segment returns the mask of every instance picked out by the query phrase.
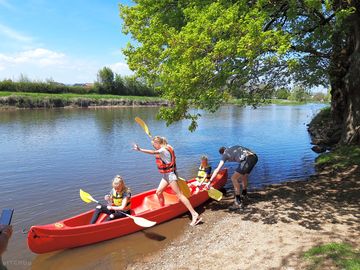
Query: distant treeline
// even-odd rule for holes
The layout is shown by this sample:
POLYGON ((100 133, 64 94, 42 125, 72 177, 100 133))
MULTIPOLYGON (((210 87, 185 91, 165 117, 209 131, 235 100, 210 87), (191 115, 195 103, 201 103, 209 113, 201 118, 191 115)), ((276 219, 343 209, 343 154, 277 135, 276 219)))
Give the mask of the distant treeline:
POLYGON ((270 86, 266 85, 261 85, 254 89, 249 89, 245 87, 244 88, 236 89, 231 92, 232 96, 239 99, 249 99, 249 96, 254 99, 259 100, 268 100, 275 99, 292 101, 301 102, 330 102, 330 88, 327 93, 319 92, 313 93, 308 89, 300 85, 295 85, 292 89, 286 88, 274 88, 270 86))
POLYGON ((0 91, 11 92, 23 92, 42 93, 59 94, 64 93, 87 94, 106 94, 127 96, 157 96, 157 94, 153 88, 147 86, 144 81, 133 76, 129 76, 123 77, 115 73, 109 67, 105 67, 98 71, 97 80, 95 83, 86 83, 82 84, 68 85, 50 80, 44 82, 40 81, 32 81, 22 75, 18 81, 14 81, 7 79, 0 82, 0 91))

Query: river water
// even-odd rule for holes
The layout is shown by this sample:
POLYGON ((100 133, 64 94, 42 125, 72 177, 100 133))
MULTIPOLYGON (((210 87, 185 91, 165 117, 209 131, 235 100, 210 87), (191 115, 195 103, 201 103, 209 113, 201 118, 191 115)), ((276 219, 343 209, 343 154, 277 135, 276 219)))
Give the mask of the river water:
MULTIPOLYGON (((186 216, 136 234, 86 247, 42 255, 34 255, 27 249, 26 236, 22 231, 28 229, 31 225, 52 223, 56 221, 91 209, 95 205, 85 205, 79 198, 79 188, 84 189, 98 199, 102 199, 111 187, 111 179, 117 174, 123 175, 133 194, 157 187, 160 179, 152 156, 133 151, 132 144, 136 142, 143 148, 152 148, 149 139, 142 129, 133 120, 137 115, 146 122, 152 135, 165 136, 176 151, 178 172, 184 178, 191 178, 195 176, 202 154, 207 154, 211 163, 215 168, 219 160, 218 148, 222 146, 243 145, 258 153, 259 161, 250 177, 250 188, 260 188, 264 185, 305 178, 314 172, 313 164, 316 154, 312 152, 306 125, 323 106, 318 103, 298 106, 284 106, 272 105, 260 107, 255 110, 249 107, 224 106, 215 114, 205 114, 198 122, 199 126, 194 134, 187 130, 189 121, 182 121, 168 127, 161 121, 156 120, 157 107, 132 107, 101 109, 64 109, 0 111, 0 208, 15 208, 13 219, 14 233, 3 261, 10 269, 118 269, 113 266, 124 266, 136 257, 143 256, 163 246, 181 232, 189 221, 186 216)), ((236 164, 227 164, 230 175, 235 170, 236 164)), ((232 188, 229 181, 226 188, 232 188)))

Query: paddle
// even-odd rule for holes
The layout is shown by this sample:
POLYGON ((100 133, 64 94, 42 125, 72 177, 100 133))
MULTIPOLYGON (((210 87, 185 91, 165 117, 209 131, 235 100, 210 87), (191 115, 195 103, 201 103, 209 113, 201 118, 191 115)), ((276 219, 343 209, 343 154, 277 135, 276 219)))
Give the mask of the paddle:
MULTIPOLYGON (((213 199, 219 201, 222 199, 223 193, 220 191, 212 187, 209 187, 211 188, 205 190, 208 192, 208 196, 213 199)), ((198 186, 201 186, 203 183, 205 179, 205 177, 199 184, 198 186)), ((204 190, 204 188, 201 189, 204 190)))
POLYGON ((187 184, 186 180, 180 177, 178 177, 177 184, 178 182, 179 187, 183 194, 186 198, 189 198, 191 194, 190 190, 187 184))
POLYGON ((220 191, 212 187, 209 187, 211 188, 207 190, 209 197, 215 200, 220 201, 222 199, 223 195, 224 194, 220 191))
MULTIPOLYGON (((126 213, 122 211, 119 211, 122 213, 128 217, 134 220, 134 222, 138 225, 142 227, 150 227, 155 225, 156 223, 156 222, 145 219, 145 218, 133 216, 126 213)), ((88 203, 92 202, 99 203, 98 201, 93 198, 90 194, 80 189, 80 197, 84 202, 88 203)), ((120 210, 116 210, 118 211, 120 210)))
MULTIPOLYGON (((188 198, 190 197, 191 193, 189 188, 185 180, 179 177, 179 178, 177 181, 178 184, 180 189, 184 195, 188 198)), ((149 137, 151 140, 152 138, 152 137, 148 127, 144 121, 140 118, 139 117, 135 117, 135 120, 142 128, 149 137)))
POLYGON ((141 118, 137 117, 135 117, 135 121, 142 127, 145 132, 149 137, 151 140, 152 138, 152 137, 147 125, 146 124, 141 118))

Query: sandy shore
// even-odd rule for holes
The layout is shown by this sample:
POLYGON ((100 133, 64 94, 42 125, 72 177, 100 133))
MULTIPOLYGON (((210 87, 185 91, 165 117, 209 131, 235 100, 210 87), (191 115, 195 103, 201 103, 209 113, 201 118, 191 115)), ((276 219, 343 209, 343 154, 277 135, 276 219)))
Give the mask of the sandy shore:
MULTIPOLYGON (((198 209, 202 214, 204 222, 193 228, 189 226, 182 235, 172 241, 162 250, 140 259, 129 265, 126 269, 277 269, 305 269, 308 263, 302 256, 303 252, 316 245, 331 242, 347 242, 358 248, 360 244, 360 167, 356 166, 345 172, 324 171, 306 181, 290 182, 284 184, 268 186, 264 190, 254 191, 249 194, 250 204, 243 210, 229 211, 228 207, 233 203, 233 193, 229 190, 221 202, 214 201, 198 209)), ((332 269, 331 264, 328 269, 332 269)))

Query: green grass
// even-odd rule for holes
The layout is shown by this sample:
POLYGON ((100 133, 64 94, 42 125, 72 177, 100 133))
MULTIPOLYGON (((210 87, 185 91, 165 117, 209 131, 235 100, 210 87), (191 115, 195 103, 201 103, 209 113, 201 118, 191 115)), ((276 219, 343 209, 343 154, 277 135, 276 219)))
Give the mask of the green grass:
POLYGON ((310 264, 309 269, 315 270, 318 269, 326 269, 329 263, 336 265, 339 269, 352 270, 360 270, 360 251, 356 250, 346 243, 330 243, 311 248, 311 249, 304 253, 304 258, 310 260, 310 264))
MULTIPOLYGON (((273 104, 280 105, 302 105, 308 103, 305 101, 299 101, 283 99, 268 99, 270 100, 266 100, 268 101, 268 103, 273 104)), ((266 103, 265 103, 266 105, 267 101, 266 103)))
POLYGON ((331 116, 331 110, 330 106, 328 107, 322 108, 318 114, 313 118, 310 124, 310 126, 315 126, 322 125, 322 123, 325 123, 331 121, 332 117, 331 116))
POLYGON ((157 97, 137 96, 127 96, 111 95, 89 94, 77 94, 71 93, 57 94, 41 93, 19 92, 0 92, 0 97, 15 96, 27 97, 33 99, 40 100, 38 99, 53 98, 57 98, 65 100, 68 100, 78 98, 86 98, 99 100, 100 99, 120 99, 130 100, 153 101, 159 101, 164 99, 162 99, 157 97))
POLYGON ((360 146, 342 146, 337 148, 330 152, 319 155, 316 160, 316 165, 319 166, 331 166, 335 169, 344 169, 354 165, 359 165, 360 163, 360 146))

